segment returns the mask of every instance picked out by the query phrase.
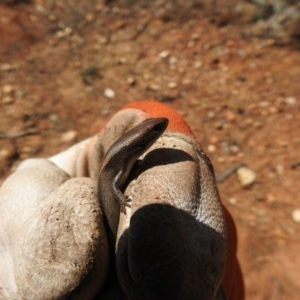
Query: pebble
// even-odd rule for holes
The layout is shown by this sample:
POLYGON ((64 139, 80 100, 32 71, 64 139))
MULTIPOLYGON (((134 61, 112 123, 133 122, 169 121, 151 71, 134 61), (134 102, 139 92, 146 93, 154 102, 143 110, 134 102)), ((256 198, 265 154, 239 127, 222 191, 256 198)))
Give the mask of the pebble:
POLYGON ((261 128, 263 125, 261 122, 257 121, 253 123, 253 127, 257 128, 261 128))
POLYGON ((215 118, 215 112, 211 111, 210 110, 207 114, 208 118, 211 119, 215 118))
POLYGON ((292 215, 293 221, 297 223, 300 223, 300 209, 295 209, 294 211, 293 209, 292 215))
POLYGON ((217 160, 219 163, 223 163, 227 160, 223 157, 218 157, 217 160))
POLYGON ((214 144, 218 142, 218 140, 219 140, 217 136, 214 136, 212 135, 209 140, 210 142, 210 143, 214 144))
POLYGON ((169 56, 170 55, 169 51, 166 50, 161 52, 157 55, 161 58, 165 58, 169 56))
POLYGON ((192 80, 188 78, 184 78, 186 79, 183 79, 182 84, 184 85, 188 85, 192 83, 192 80))
POLYGON ((275 166, 276 172, 278 175, 283 175, 285 170, 284 171, 284 166, 279 164, 278 166, 277 164, 276 168, 275 166))
POLYGON ((169 84, 168 82, 168 87, 172 89, 177 87, 177 83, 175 82, 170 82, 169 84))
POLYGON ((13 69, 12 65, 5 63, 0 65, 0 70, 3 71, 9 71, 13 69))
POLYGON ((46 11, 45 7, 41 5, 37 5, 36 10, 40 13, 45 13, 46 11))
POLYGON ((252 185, 256 180, 256 176, 255 172, 247 167, 242 167, 237 170, 237 172, 238 178, 242 186, 245 187, 252 185))
POLYGON ((109 88, 106 88, 104 91, 104 96, 110 99, 114 98, 115 96, 115 91, 109 88))
POLYGON ((210 144, 209 146, 208 144, 207 151, 210 153, 212 153, 216 151, 216 146, 212 144, 210 144))
POLYGON ((221 129, 224 127, 225 122, 222 120, 220 120, 215 123, 215 128, 220 130, 221 129))
POLYGON ((24 96, 25 95, 25 91, 19 89, 19 91, 18 89, 15 93, 15 97, 17 98, 20 98, 24 96))
POLYGON ((92 14, 87 14, 85 17, 86 21, 88 22, 92 22, 94 19, 94 15, 92 14))
POLYGON ((151 84, 147 87, 151 90, 156 91, 160 90, 160 89, 159 85, 155 84, 151 84))
POLYGON ((3 149, 0 150, 0 159, 8 159, 14 156, 15 154, 15 150, 11 145, 10 147, 3 149))
POLYGON ((61 141, 64 142, 72 142, 76 139, 77 135, 77 132, 73 130, 66 132, 61 135, 61 141))
POLYGON ((201 34, 196 32, 197 33, 192 33, 191 36, 191 40, 197 40, 201 38, 201 34))
POLYGON ((231 111, 227 111, 226 116, 227 121, 231 122, 236 120, 236 114, 235 114, 231 111))
POLYGON ((231 152, 235 154, 237 154, 240 150, 240 148, 236 145, 230 145, 229 147, 231 152))
POLYGON ((263 101, 259 103, 260 108, 261 107, 265 107, 264 108, 269 106, 271 104, 267 101, 263 101))
POLYGON ((203 63, 201 61, 197 61, 195 62, 194 63, 194 68, 199 69, 203 66, 203 63))
POLYGON ((133 85, 137 82, 136 81, 133 77, 128 77, 127 79, 127 83, 132 86, 133 85))
POLYGON ((292 97, 288 97, 284 99, 284 102, 289 106, 293 107, 295 106, 297 102, 296 98, 292 97))
POLYGON ((177 58, 173 56, 172 55, 169 59, 169 64, 171 65, 175 65, 177 62, 177 58))
POLYGON ((5 84, 2 89, 3 93, 7 94, 11 94, 14 90, 14 87, 12 85, 6 84, 5 84))
POLYGON ((13 98, 10 96, 6 96, 2 99, 2 103, 7 104, 9 104, 13 102, 13 98))
POLYGON ((229 198, 229 200, 228 200, 231 205, 233 205, 237 204, 237 199, 235 198, 229 198))
POLYGON ((59 116, 56 114, 51 114, 49 115, 49 119, 52 123, 53 121, 54 123, 59 121, 59 116))

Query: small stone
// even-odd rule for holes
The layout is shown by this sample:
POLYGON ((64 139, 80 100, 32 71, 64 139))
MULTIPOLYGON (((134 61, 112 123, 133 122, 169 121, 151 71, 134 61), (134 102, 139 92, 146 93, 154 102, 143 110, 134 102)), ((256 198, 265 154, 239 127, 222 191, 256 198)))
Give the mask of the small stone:
POLYGON ((225 123, 223 120, 220 120, 216 122, 215 125, 216 129, 219 129, 220 130, 224 127, 225 123))
POLYGON ((256 128, 261 128, 263 125, 261 122, 257 121, 253 123, 253 126, 256 128))
POLYGON ((19 89, 19 91, 18 89, 15 93, 15 97, 17 98, 21 98, 25 95, 25 91, 19 89))
POLYGON ((227 160, 223 157, 218 157, 217 160, 219 163, 223 163, 227 160))
POLYGON ((115 93, 114 90, 110 89, 111 88, 106 88, 104 92, 104 96, 110 99, 114 98, 115 97, 115 93))
POLYGON ((159 85, 155 84, 151 84, 147 87, 151 90, 156 91, 160 90, 160 89, 159 85))
POLYGON ((246 53, 245 52, 244 50, 241 49, 237 50, 237 52, 238 56, 243 57, 244 57, 246 53))
POLYGON ((201 36, 200 33, 195 32, 197 33, 192 33, 191 36, 191 40, 196 40, 200 39, 201 36))
POLYGON ((64 30, 60 30, 56 32, 56 37, 59 39, 61 39, 65 37, 65 31, 64 30))
POLYGON ((14 156, 15 154, 15 150, 11 145, 11 147, 3 149, 0 150, 0 159, 8 159, 14 156))
POLYGON ((297 102, 296 98, 292 97, 288 97, 284 99, 284 102, 289 106, 293 107, 295 106, 297 102))
POLYGON ((194 68, 196 69, 200 69, 203 65, 204 64, 200 61, 196 61, 195 63, 194 61, 194 68))
POLYGON ((29 14, 29 19, 34 22, 36 22, 38 20, 37 16, 31 14, 30 16, 29 14))
POLYGON ((0 71, 9 71, 13 69, 12 65, 5 63, 3 64, 1 64, 0 67, 0 71))
POLYGON ((108 43, 108 39, 104 36, 100 36, 99 38, 98 36, 97 42, 101 44, 107 44, 108 43))
POLYGON ((240 150, 240 148, 236 145, 230 145, 230 147, 229 147, 231 152, 235 154, 237 154, 240 150))
POLYGON ((133 85, 137 82, 136 81, 133 77, 128 77, 127 79, 127 83, 132 86, 133 85))
POLYGON ((300 223, 300 209, 295 209, 294 211, 293 209, 292 215, 293 221, 297 223, 300 223))
POLYGON ((216 144, 217 143, 219 139, 217 138, 219 137, 215 136, 212 135, 209 140, 211 142, 209 143, 216 144))
POLYGON ((169 84, 168 82, 168 87, 172 89, 177 87, 177 83, 175 82, 170 82, 169 84))
POLYGON ((211 119, 215 118, 215 112, 211 111, 210 110, 207 114, 207 116, 210 120, 211 119))
POLYGON ((274 114, 278 113, 278 108, 275 106, 270 106, 269 108, 269 112, 272 114, 274 114))
POLYGON ((231 205, 235 205, 237 203, 237 199, 235 198, 229 198, 229 200, 228 200, 231 205))
POLYGON ((54 123, 59 121, 59 116, 56 114, 50 114, 48 118, 49 118, 50 121, 54 123))
POLYGON ((62 134, 61 139, 62 142, 72 142, 76 139, 77 135, 77 132, 73 130, 66 132, 62 134))
POLYGON ((267 101, 263 101, 259 103, 259 106, 262 107, 267 107, 271 104, 267 101))
POLYGON ((216 146, 212 144, 210 144, 209 146, 208 144, 207 151, 210 153, 214 153, 216 150, 216 146))
MULTIPOLYGON (((229 71, 229 67, 224 65, 224 66, 221 67, 221 70, 226 73, 227 72, 229 71)), ((238 93, 239 93, 239 92, 238 91, 238 93)))
POLYGON ((118 60, 119 63, 121 64, 125 64, 127 61, 128 60, 124 57, 120 57, 118 60))
POLYGON ((123 19, 119 19, 115 24, 115 28, 117 29, 121 29, 125 27, 126 23, 127 22, 123 19))
POLYGON ((271 204, 277 203, 276 202, 276 198, 271 194, 267 194, 266 198, 268 203, 271 204))
POLYGON ((6 96, 2 99, 2 103, 7 104, 9 104, 13 102, 13 98, 10 96, 6 96))
POLYGON ((236 114, 235 114, 231 111, 227 111, 226 116, 227 121, 231 122, 235 120, 236 120, 236 114))
POLYGON ((89 13, 89 14, 86 15, 85 18, 87 22, 92 22, 94 19, 94 15, 89 13))
POLYGON ((11 94, 14 90, 14 87, 11 85, 7 84, 5 85, 4 85, 2 89, 3 93, 7 94, 11 94))
POLYGON ((36 8, 39 13, 45 13, 46 10, 44 6, 40 5, 36 5, 38 6, 36 8))
POLYGON ((284 173, 284 166, 282 165, 278 165, 274 168, 276 169, 276 173, 279 175, 283 175, 284 173))
POLYGON ((177 62, 177 58, 173 56, 172 55, 169 59, 169 64, 171 65, 175 65, 177 62))
POLYGON ((72 32, 72 28, 68 27, 67 26, 64 30, 64 32, 66 36, 71 34, 72 32))
POLYGON ((188 85, 192 83, 192 80, 188 78, 184 78, 186 79, 183 79, 182 84, 184 85, 188 85))
POLYGON ((195 42, 196 41, 193 40, 189 41, 187 46, 190 48, 194 47, 195 46, 195 42))
POLYGON ((54 14, 50 14, 48 17, 49 20, 51 21, 55 21, 56 20, 56 16, 54 14))
POLYGON ((166 50, 161 52, 157 55, 161 58, 165 58, 169 56, 170 55, 169 51, 166 50))
POLYGON ((254 171, 246 167, 242 167, 237 170, 237 172, 238 178, 240 182, 243 187, 247 187, 253 184, 256 180, 256 175, 254 171))

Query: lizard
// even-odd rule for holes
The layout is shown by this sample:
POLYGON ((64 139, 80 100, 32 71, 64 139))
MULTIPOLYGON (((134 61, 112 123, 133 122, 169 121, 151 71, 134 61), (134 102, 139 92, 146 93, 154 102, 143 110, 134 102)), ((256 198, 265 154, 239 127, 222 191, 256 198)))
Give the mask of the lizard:
POLYGON ((165 130, 168 125, 168 119, 163 117, 159 118, 148 118, 128 131, 116 141, 111 146, 106 153, 101 164, 98 179, 98 198, 100 202, 108 228, 108 236, 111 242, 115 242, 118 228, 119 218, 120 212, 126 214, 126 206, 130 207, 131 198, 126 198, 121 190, 125 183, 134 164, 141 155, 146 152, 165 130))

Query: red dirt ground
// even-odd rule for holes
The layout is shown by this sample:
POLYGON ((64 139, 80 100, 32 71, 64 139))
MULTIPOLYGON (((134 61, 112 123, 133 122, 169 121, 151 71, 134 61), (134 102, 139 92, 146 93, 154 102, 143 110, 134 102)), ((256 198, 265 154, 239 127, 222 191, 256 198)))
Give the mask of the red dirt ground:
POLYGON ((183 115, 199 138, 210 157, 217 173, 225 170, 238 162, 245 164, 256 173, 257 181, 245 190, 234 174, 218 186, 223 202, 232 214, 237 224, 239 240, 239 256, 245 280, 247 299, 299 299, 300 289, 299 271, 300 265, 300 225, 292 217, 292 212, 300 207, 299 185, 300 181, 300 51, 289 46, 277 48, 273 40, 253 38, 243 39, 240 33, 247 24, 244 18, 235 18, 227 6, 218 1, 217 13, 208 5, 201 5, 195 1, 140 1, 139 5, 116 1, 60 1, 38 0, 32 3, 13 5, 1 2, 0 11, 0 131, 7 133, 33 128, 38 130, 38 134, 15 139, 0 139, 0 184, 20 161, 28 157, 48 157, 91 135, 124 104, 134 100, 154 98, 167 103, 183 115), (75 131, 74 138, 67 141, 61 136, 68 131, 75 131), (104 92, 108 87, 116 93, 113 98, 105 97, 104 92))

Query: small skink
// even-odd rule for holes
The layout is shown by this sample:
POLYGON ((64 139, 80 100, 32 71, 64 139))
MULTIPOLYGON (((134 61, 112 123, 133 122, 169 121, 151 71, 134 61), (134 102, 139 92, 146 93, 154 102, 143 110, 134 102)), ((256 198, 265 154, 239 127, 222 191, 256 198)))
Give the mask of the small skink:
POLYGON ((109 234, 109 238, 113 238, 115 242, 118 227, 120 211, 126 214, 126 206, 130 207, 129 203, 130 199, 126 198, 121 190, 125 183, 134 164, 141 155, 150 148, 153 143, 158 139, 160 135, 164 132, 168 125, 168 118, 148 118, 127 132, 116 141, 109 149, 106 153, 99 171, 98 182, 98 197, 108 226, 109 234))

